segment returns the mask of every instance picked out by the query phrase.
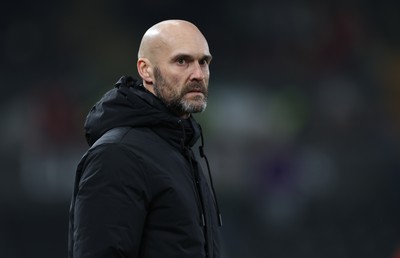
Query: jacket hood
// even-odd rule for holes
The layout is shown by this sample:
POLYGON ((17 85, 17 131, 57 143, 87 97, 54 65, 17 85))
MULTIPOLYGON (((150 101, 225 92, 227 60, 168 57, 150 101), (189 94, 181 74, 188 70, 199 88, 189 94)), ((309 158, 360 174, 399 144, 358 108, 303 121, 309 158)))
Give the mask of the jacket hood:
POLYGON ((114 88, 107 92, 91 109, 84 124, 86 140, 91 147, 104 133, 113 128, 118 127, 149 127, 166 140, 175 146, 183 145, 192 147, 200 136, 200 127, 191 115, 188 119, 181 119, 170 111, 161 100, 148 91, 139 81, 129 76, 124 76, 119 79, 114 88))

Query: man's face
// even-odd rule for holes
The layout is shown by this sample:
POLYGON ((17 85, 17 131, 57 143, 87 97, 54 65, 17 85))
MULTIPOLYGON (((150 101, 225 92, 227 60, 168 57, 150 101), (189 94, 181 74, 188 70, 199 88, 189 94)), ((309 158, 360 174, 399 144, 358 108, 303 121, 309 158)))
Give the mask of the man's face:
POLYGON ((187 118, 189 114, 203 111, 206 108, 207 102, 209 75, 209 65, 212 59, 206 39, 194 24, 180 21, 172 21, 158 24, 157 24, 146 32, 142 40, 138 55, 139 58, 137 63, 138 71, 143 80, 144 86, 151 92, 157 96, 173 111, 182 118, 187 118))
POLYGON ((192 113, 202 112, 206 109, 208 93, 209 69, 209 63, 211 59, 210 55, 203 55, 199 58, 186 54, 180 54, 167 59, 167 62, 163 63, 161 67, 154 67, 154 80, 153 84, 155 93, 167 106, 169 108, 179 116, 183 116, 192 113))

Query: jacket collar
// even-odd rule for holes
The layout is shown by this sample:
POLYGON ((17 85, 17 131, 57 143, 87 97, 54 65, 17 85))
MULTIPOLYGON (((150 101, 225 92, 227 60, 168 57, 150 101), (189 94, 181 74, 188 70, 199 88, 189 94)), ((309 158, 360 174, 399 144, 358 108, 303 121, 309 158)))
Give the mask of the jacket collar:
POLYGON ((114 88, 106 93, 91 109, 86 119, 85 128, 87 140, 90 146, 103 134, 107 131, 113 128, 122 126, 139 127, 149 127, 156 133, 171 144, 175 146, 192 147, 200 136, 200 127, 192 115, 187 119, 181 119, 169 110, 162 101, 151 93, 137 80, 129 76, 124 76, 119 79, 114 88))

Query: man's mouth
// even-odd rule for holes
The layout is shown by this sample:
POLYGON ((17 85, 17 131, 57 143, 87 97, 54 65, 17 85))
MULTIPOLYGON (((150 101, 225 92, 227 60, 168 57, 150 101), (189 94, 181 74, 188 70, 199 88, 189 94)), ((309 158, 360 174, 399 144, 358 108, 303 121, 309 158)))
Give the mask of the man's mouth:
POLYGON ((188 85, 185 91, 184 95, 188 94, 191 95, 200 95, 206 96, 206 90, 204 86, 202 85, 195 83, 197 84, 194 84, 188 85))
POLYGON ((196 89, 192 89, 194 90, 189 91, 189 93, 203 93, 202 90, 198 89, 199 90, 196 89))
POLYGON ((203 92, 199 90, 200 91, 190 91, 185 94, 190 95, 200 95, 198 94, 204 95, 204 93, 203 92))

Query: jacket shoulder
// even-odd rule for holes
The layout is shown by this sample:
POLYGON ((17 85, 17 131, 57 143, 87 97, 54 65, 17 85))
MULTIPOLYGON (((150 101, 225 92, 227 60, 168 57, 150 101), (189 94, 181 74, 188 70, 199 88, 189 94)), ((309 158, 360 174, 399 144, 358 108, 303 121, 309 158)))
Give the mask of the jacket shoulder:
POLYGON ((93 149, 100 145, 106 144, 109 143, 116 143, 121 142, 121 141, 123 138, 131 129, 130 127, 118 127, 111 129, 108 131, 95 142, 90 148, 91 149, 93 149))
POLYGON ((160 138, 155 136, 157 135, 154 132, 151 128, 145 127, 138 127, 140 128, 132 127, 118 127, 111 129, 105 133, 89 148, 89 152, 101 145, 114 144, 118 144, 142 149, 142 148, 151 147, 155 143, 157 146, 160 142, 160 138))

